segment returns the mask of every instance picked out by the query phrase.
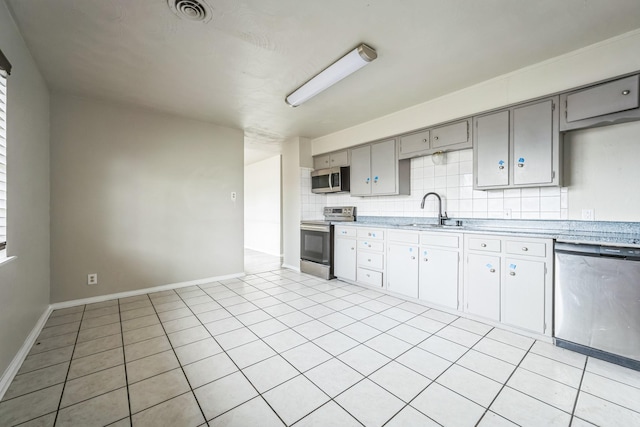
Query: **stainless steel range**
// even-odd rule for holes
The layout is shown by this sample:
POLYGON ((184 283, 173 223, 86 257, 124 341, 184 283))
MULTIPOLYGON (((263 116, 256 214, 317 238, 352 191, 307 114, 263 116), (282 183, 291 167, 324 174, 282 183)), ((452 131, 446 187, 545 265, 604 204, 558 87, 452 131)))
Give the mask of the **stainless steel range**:
POLYGON ((352 206, 346 207, 325 207, 323 211, 325 221, 302 221, 300 239, 301 244, 300 251, 301 255, 300 266, 301 272, 311 274, 328 280, 335 277, 333 274, 333 252, 334 232, 332 222, 352 222, 356 220, 356 208, 352 206))

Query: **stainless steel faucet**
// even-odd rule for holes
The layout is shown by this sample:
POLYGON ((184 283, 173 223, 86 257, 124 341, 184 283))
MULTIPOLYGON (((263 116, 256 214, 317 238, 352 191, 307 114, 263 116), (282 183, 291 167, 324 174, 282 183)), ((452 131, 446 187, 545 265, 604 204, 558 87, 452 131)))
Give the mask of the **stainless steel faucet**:
POLYGON ((438 221, 439 225, 444 225, 445 220, 449 219, 448 218, 446 211, 443 216, 442 209, 442 200, 440 195, 434 192, 428 192, 423 196, 421 204, 421 209, 424 209, 425 201, 428 196, 433 195, 437 198, 438 202, 438 221))

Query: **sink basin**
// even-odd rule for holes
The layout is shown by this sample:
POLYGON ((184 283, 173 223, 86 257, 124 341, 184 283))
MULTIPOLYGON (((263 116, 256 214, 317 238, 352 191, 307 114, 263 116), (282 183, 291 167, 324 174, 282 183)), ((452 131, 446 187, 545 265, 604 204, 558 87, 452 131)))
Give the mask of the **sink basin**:
POLYGON ((462 225, 450 224, 441 225, 437 224, 427 223, 426 224, 420 223, 411 223, 407 224, 403 224, 402 226, 406 227, 425 228, 458 228, 462 227, 462 225))

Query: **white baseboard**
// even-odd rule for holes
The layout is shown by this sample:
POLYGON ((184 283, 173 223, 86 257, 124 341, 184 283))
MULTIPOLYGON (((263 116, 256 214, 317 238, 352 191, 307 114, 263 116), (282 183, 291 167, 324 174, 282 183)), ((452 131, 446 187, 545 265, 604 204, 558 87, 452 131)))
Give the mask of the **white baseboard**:
POLYGON ((174 289, 224 280, 246 276, 244 272, 227 275, 207 278, 141 289, 87 298, 55 303, 49 305, 25 340, 19 351, 0 378, 0 400, 1 400, 28 354, 53 310, 105 301, 118 298, 123 298, 155 292, 174 289))
POLYGON ((300 272, 300 268, 298 264, 298 266, 288 265, 290 264, 284 264, 283 262, 282 267, 283 268, 284 268, 292 270, 298 272, 300 272))
POLYGON ((245 276, 245 272, 241 273, 237 273, 221 276, 212 277, 177 283, 157 286, 153 287, 134 290, 81 299, 55 303, 51 304, 52 309, 59 309, 94 303, 101 302, 114 299, 123 298, 174 289, 196 285, 204 284, 212 282, 236 278, 245 276))
POLYGON ((0 378, 0 401, 3 397, 28 354, 44 326, 52 311, 51 306, 48 306, 39 319, 15 356, 0 378))

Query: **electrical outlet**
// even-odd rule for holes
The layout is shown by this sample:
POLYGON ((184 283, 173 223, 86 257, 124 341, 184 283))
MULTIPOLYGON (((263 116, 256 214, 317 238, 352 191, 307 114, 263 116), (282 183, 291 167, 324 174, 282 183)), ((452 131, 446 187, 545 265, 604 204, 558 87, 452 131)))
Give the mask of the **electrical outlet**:
POLYGON ((237 198, 237 193, 235 192, 231 192, 231 200, 235 202, 237 198))
POLYGON ((98 275, 95 273, 91 274, 90 273, 87 277, 87 285, 97 285, 98 283, 98 275))
POLYGON ((594 209, 582 209, 582 220, 589 221, 593 221, 595 220, 594 209))

